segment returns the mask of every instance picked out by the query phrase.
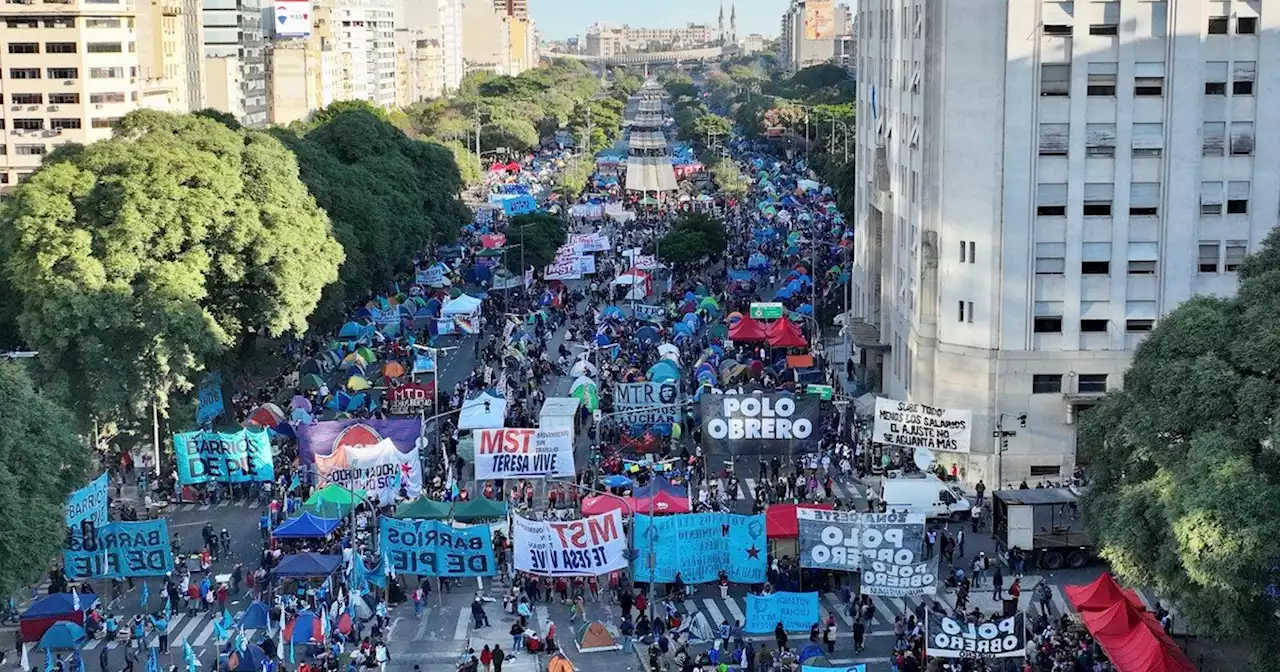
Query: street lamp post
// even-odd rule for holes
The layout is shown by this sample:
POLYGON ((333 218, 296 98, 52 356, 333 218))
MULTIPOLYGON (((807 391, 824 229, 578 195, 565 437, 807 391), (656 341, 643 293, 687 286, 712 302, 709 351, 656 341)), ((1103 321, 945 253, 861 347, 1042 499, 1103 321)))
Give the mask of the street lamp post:
MULTIPOLYGON (((427 352, 432 358, 432 368, 433 396, 432 400, 433 410, 433 417, 439 418, 439 398, 440 394, 439 383, 439 373, 441 366, 440 355, 459 349, 458 346, 437 347, 421 345, 414 342, 413 348, 427 352)), ((434 426, 434 431, 437 448, 441 446, 439 421, 437 420, 434 426)), ((446 464, 446 469, 450 469, 450 465, 446 464)), ((425 431, 425 422, 422 430, 425 431)), ((458 408, 461 409, 461 403, 458 408)))

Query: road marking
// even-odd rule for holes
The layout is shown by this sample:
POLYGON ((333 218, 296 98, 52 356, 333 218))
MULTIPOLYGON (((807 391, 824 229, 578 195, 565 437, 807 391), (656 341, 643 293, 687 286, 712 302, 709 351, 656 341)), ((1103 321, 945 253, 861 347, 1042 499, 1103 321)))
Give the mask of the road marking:
POLYGON ((846 625, 851 627, 853 623, 852 618, 848 615, 847 610, 835 593, 828 593, 823 596, 831 611, 837 614, 844 621, 846 625))
POLYGON ((726 607, 735 620, 741 624, 745 623, 745 616, 737 604, 735 599, 731 597, 726 602, 726 607))
POLYGON ((462 608, 459 612, 459 616, 455 627, 453 639, 457 641, 465 640, 471 620, 469 608, 462 608))
POLYGON ((547 627, 550 622, 549 611, 546 606, 542 605, 534 607, 533 614, 534 620, 527 625, 535 632, 542 632, 543 628, 547 627))
POLYGON ((210 509, 211 504, 203 504, 198 507, 198 510, 202 511, 206 511, 210 509))
POLYGON ((182 641, 190 641, 189 638, 192 632, 200 624, 201 618, 197 617, 192 617, 177 638, 182 641))
POLYGON ((202 646, 209 640, 213 633, 214 629, 215 619, 211 619, 205 627, 191 644, 194 646, 202 646))
POLYGON ((420 641, 425 637, 426 631, 429 625, 429 620, 431 615, 432 607, 425 607, 421 616, 421 620, 414 635, 414 641, 420 641))
POLYGON ((722 613, 716 605, 713 599, 709 598, 704 598, 704 603, 713 620, 713 626, 717 626, 724 622, 724 617, 722 613))
POLYGON ((224 500, 226 499, 222 500, 217 504, 217 508, 223 508, 227 506, 231 503, 230 500, 224 500))
POLYGON ((745 487, 741 489, 747 497, 753 500, 756 499, 755 490, 755 479, 748 478, 741 481, 745 487))

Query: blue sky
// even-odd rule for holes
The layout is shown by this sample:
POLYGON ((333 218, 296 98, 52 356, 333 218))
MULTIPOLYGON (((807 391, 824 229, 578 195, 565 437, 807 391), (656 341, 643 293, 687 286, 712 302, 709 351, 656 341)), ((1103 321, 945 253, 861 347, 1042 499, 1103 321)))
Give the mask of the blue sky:
MULTIPOLYGON (((544 39, 563 39, 567 37, 585 35, 586 27, 596 22, 619 25, 626 23, 634 26, 657 27, 679 27, 691 22, 715 25, 719 10, 719 0, 529 0, 529 10, 544 39)), ((776 37, 782 13, 789 0, 737 0, 737 19, 739 35, 758 33, 776 37)), ((727 29, 730 4, 725 0, 726 27, 727 29)))

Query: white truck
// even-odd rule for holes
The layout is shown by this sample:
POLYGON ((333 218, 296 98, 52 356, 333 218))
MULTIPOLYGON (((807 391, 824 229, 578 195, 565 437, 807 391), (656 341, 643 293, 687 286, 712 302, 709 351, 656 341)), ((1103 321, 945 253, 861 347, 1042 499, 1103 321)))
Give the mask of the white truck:
POLYGON ((927 518, 933 519, 968 520, 972 504, 954 484, 945 483, 935 476, 927 474, 913 474, 884 479, 880 495, 881 500, 889 511, 905 511, 925 514, 927 518))

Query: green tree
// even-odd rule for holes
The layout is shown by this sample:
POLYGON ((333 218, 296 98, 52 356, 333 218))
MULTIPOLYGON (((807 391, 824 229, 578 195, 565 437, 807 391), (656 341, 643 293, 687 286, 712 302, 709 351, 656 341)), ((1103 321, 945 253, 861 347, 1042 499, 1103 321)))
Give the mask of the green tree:
POLYGON ((561 218, 547 213, 537 212, 511 218, 506 233, 508 243, 512 245, 520 244, 521 248, 508 253, 506 261, 507 268, 516 274, 522 273, 521 260, 527 267, 532 267, 538 271, 555 260, 557 251, 567 240, 568 226, 561 218))
POLYGON ((539 144, 539 134, 537 128, 526 119, 519 117, 493 119, 481 127, 481 151, 492 151, 498 148, 505 148, 511 152, 523 153, 539 144))
POLYGON ((662 260, 677 266, 684 266, 695 263, 701 259, 723 254, 727 248, 727 234, 723 221, 702 212, 683 213, 656 245, 656 252, 662 260))
POLYGON ((45 380, 67 393, 69 406, 83 418, 135 418, 153 400, 164 410, 170 392, 189 388, 194 375, 224 352, 261 334, 303 333, 325 285, 335 281, 343 250, 329 233, 329 221, 298 179, 298 165, 278 141, 259 131, 234 130, 202 116, 140 111, 121 119, 113 139, 55 154, 9 198, 0 219, 0 242, 7 258, 5 270, 19 296, 18 321, 26 342, 42 353, 36 364, 45 380))
POLYGON ((740 198, 746 195, 747 189, 745 178, 736 162, 726 158, 721 158, 711 165, 710 169, 713 179, 720 191, 729 196, 740 198))
POLYGON ((76 436, 72 417, 66 409, 37 392, 22 364, 0 360, 0 509, 6 513, 0 517, 0 595, 15 595, 24 586, 37 583, 61 550, 66 536, 65 507, 68 495, 88 481, 90 457, 87 445, 76 436))
POLYGON ((1082 418, 1079 442, 1088 457, 1092 482, 1083 504, 1085 520, 1100 544, 1102 556, 1124 582, 1151 587, 1177 605, 1181 619, 1200 635, 1241 641, 1254 649, 1256 670, 1280 668, 1274 653, 1280 641, 1275 622, 1276 602, 1267 596, 1268 586, 1280 583, 1280 536, 1274 532, 1280 525, 1280 439, 1280 384, 1275 373, 1280 367, 1280 232, 1272 232, 1259 252, 1239 268, 1239 293, 1235 299, 1195 297, 1165 317, 1138 348, 1120 391, 1113 392, 1082 418))
POLYGON ((586 158, 575 158, 567 162, 563 169, 558 172, 555 178, 555 188, 568 198, 575 199, 583 193, 586 189, 593 170, 593 162, 586 158))
POLYGON ((452 153, 459 172, 460 179, 464 185, 475 185, 483 181, 485 169, 480 159, 469 149, 460 143, 454 141, 440 143, 452 153))
POLYGON ((709 147, 715 145, 720 138, 727 138, 731 134, 732 128, 731 121, 724 117, 709 113, 697 117, 693 124, 693 133, 702 147, 709 147))

